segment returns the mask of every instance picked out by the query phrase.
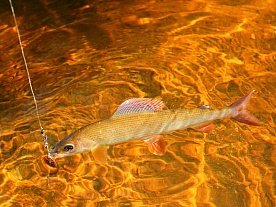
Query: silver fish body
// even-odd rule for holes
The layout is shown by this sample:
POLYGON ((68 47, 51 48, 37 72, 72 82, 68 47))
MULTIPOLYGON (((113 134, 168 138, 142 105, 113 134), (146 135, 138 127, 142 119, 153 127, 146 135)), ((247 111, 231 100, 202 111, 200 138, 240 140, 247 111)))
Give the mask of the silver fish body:
POLYGON ((165 107, 162 101, 153 99, 131 99, 124 102, 110 118, 96 122, 77 130, 67 137, 58 142, 55 147, 51 150, 50 154, 56 158, 92 150, 93 155, 101 162, 106 160, 106 152, 101 152, 106 150, 104 146, 116 144, 134 140, 141 139, 148 143, 149 150, 154 154, 161 155, 165 153, 165 143, 163 140, 162 134, 166 134, 176 130, 180 130, 188 128, 193 128, 200 131, 209 132, 212 128, 212 121, 217 119, 230 118, 236 119, 237 121, 252 125, 259 125, 260 123, 256 117, 255 117, 246 110, 246 107, 250 100, 251 96, 254 91, 253 91, 248 94, 231 105, 221 109, 212 109, 207 107, 187 109, 175 109, 161 110, 165 107))
POLYGON ((110 117, 109 119, 103 120, 87 126, 76 132, 74 135, 82 138, 97 142, 99 144, 107 145, 111 145, 121 143, 128 141, 140 139, 154 135, 161 134, 166 134, 176 130, 182 130, 188 128, 192 128, 198 124, 218 119, 231 117, 232 112, 230 108, 218 109, 203 109, 195 108, 193 109, 183 109, 167 110, 152 112, 143 112, 123 115, 115 116, 110 117))

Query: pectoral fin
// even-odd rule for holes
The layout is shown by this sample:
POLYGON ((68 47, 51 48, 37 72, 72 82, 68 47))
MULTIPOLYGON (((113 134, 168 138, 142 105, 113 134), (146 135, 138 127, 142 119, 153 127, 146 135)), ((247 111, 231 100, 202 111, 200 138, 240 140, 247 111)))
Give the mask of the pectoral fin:
POLYGON ((92 149, 92 153, 93 157, 95 160, 97 162, 101 164, 107 163, 107 151, 106 146, 102 145, 100 145, 96 146, 96 147, 92 149))
POLYGON ((214 125, 212 122, 205 122, 207 123, 203 123, 195 125, 192 127, 194 130, 202 132, 209 133, 213 130, 215 126, 214 125))
POLYGON ((150 152, 156 155, 163 155, 165 152, 165 142, 163 136, 164 135, 155 135, 153 136, 147 137, 143 140, 148 144, 148 148, 150 152))

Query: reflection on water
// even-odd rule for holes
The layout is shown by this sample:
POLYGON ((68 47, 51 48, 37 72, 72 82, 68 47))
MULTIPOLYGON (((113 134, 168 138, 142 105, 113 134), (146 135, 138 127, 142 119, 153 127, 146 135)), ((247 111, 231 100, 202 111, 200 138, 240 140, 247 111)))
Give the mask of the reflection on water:
POLYGON ((0 206, 190 206, 275 206, 275 187, 276 165, 275 152, 276 114, 275 110, 276 74, 276 17, 274 0, 258 1, 254 0, 232 1, 228 0, 198 1, 62 1, 30 1, 14 2, 19 25, 42 120, 51 146, 74 130, 96 120, 109 117, 119 104, 130 97, 150 97, 162 99, 169 108, 192 107, 205 103, 215 107, 224 107, 252 89, 256 90, 249 108, 265 125, 258 127, 247 126, 231 121, 217 121, 215 131, 209 135, 190 130, 180 131, 166 136, 167 152, 161 157, 150 154, 142 141, 135 141, 109 147, 108 152, 110 159, 106 166, 94 162, 90 153, 85 153, 58 160, 58 170, 47 167, 42 159, 45 154, 33 103, 8 1, 1 0, 0 15, 0 118, 0 206))

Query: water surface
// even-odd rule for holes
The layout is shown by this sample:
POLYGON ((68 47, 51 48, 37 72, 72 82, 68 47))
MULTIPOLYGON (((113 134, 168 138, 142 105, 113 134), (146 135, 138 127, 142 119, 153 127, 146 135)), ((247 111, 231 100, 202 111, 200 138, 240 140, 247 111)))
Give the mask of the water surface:
POLYGON ((14 1, 14 6, 21 35, 39 108, 42 124, 46 132, 50 146, 75 130, 96 120, 109 117, 124 100, 135 97, 148 97, 162 99, 169 108, 192 107, 207 104, 214 108, 228 105, 251 90, 256 89, 248 109, 264 124, 259 127, 248 126, 231 120, 215 121, 216 128, 210 135, 190 130, 179 131, 166 136, 167 151, 164 156, 151 155, 143 141, 134 141, 108 147, 108 153, 110 158, 108 164, 102 165, 94 162, 90 153, 85 153, 58 160, 58 169, 50 169, 42 160, 45 153, 34 106, 8 1, 0 0, 0 171, 0 206, 163 206, 203 206, 244 207, 275 206, 275 192, 276 162, 275 155, 276 113, 275 109, 276 75, 276 0, 248 0, 232 1, 228 0, 156 1, 91 1, 87 0, 71 1, 44 0, 14 1))

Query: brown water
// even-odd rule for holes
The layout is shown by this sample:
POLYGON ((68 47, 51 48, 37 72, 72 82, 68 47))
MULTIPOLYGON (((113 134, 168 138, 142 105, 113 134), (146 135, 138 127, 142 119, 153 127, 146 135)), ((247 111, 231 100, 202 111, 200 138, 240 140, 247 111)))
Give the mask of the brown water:
POLYGON ((108 152, 110 158, 108 164, 102 165, 94 162, 90 153, 85 153, 57 160, 58 168, 50 168, 42 161, 45 153, 34 106, 33 99, 31 95, 8 0, 0 0, 0 193, 0 206, 154 206, 201 206, 244 207, 275 206, 276 182, 276 98, 276 0, 203 0, 181 1, 170 0, 164 1, 92 1, 86 0, 72 1, 48 0, 14 1, 14 5, 32 80, 39 106, 39 112, 51 146, 74 130, 94 121, 111 116, 114 110, 126 99, 136 97, 149 97, 162 99, 169 108, 195 107, 204 103, 218 108, 229 104, 253 89, 257 90, 248 109, 264 123, 259 127, 247 126, 231 120, 216 121, 216 129, 210 134, 205 134, 191 130, 179 131, 166 136, 167 151, 164 156, 151 155, 143 141, 135 141, 109 147, 108 152))

